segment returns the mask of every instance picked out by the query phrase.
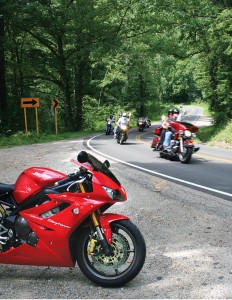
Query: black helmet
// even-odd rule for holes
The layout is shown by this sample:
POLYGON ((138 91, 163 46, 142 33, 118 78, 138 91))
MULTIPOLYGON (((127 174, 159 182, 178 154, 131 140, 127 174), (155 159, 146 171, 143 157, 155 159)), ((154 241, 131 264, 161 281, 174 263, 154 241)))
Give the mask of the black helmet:
POLYGON ((176 108, 175 107, 172 111, 172 113, 176 113, 179 114, 179 110, 176 108))
POLYGON ((173 109, 169 109, 168 112, 168 114, 172 114, 173 113, 173 109))
POLYGON ((122 115, 122 113, 119 113, 119 117, 123 116, 122 115))

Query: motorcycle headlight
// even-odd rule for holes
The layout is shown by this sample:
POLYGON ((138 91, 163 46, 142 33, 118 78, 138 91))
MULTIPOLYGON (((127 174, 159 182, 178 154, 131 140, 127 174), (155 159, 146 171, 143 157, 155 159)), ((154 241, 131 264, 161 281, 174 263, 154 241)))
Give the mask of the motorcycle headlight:
POLYGON ((121 128, 122 130, 126 130, 127 128, 127 126, 126 125, 122 125, 121 128))
POLYGON ((186 130, 185 129, 184 134, 186 137, 191 137, 192 133, 190 132, 192 131, 186 130))
POLYGON ((125 200, 123 196, 119 190, 114 190, 105 186, 102 186, 103 188, 111 199, 119 201, 123 201, 125 200))

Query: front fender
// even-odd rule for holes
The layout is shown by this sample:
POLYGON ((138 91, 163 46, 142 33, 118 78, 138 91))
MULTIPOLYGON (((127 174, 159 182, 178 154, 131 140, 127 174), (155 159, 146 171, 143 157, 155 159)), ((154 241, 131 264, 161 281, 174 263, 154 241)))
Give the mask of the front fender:
POLYGON ((104 234, 106 238, 108 243, 111 244, 112 240, 112 231, 110 225, 113 222, 121 220, 126 220, 130 219, 126 216, 121 215, 117 214, 110 213, 106 213, 102 215, 101 215, 99 220, 104 234))

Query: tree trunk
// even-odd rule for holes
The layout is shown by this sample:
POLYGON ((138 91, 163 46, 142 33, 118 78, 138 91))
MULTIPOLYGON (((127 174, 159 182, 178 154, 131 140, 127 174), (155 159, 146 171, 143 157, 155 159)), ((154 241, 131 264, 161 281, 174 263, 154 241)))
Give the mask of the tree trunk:
POLYGON ((139 85, 140 83, 139 90, 140 93, 139 98, 140 96, 139 103, 140 103, 139 106, 139 112, 140 116, 144 116, 144 107, 145 91, 145 83, 142 75, 140 73, 139 78, 139 85))
POLYGON ((210 104, 211 108, 213 111, 217 111, 218 109, 218 103, 217 86, 218 85, 217 78, 217 63, 216 58, 214 59, 210 59, 209 64, 209 75, 210 81, 211 95, 210 104))
POLYGON ((63 93, 65 97, 64 101, 65 117, 65 124, 67 129, 69 130, 73 130, 74 128, 73 118, 72 111, 71 95, 70 82, 70 78, 69 78, 66 66, 66 61, 63 50, 63 44, 62 37, 58 37, 57 43, 58 47, 58 56, 60 63, 60 69, 59 69, 62 85, 63 93))
POLYGON ((7 108, 7 95, 6 88, 5 69, 5 65, 4 46, 4 20, 3 16, 0 16, 0 112, 3 113, 7 108))
POLYGON ((76 127, 79 131, 80 130, 82 129, 83 121, 83 111, 82 106, 83 88, 83 70, 84 66, 82 61, 78 61, 80 62, 76 65, 75 72, 75 94, 76 112, 76 119, 75 121, 76 127))

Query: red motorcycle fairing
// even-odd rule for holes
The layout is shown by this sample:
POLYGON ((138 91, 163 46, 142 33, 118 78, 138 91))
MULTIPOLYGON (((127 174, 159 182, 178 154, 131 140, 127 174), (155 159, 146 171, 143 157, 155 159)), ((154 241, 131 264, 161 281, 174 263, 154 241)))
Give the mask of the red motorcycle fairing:
MULTIPOLYGON (((0 254, 0 263, 9 264, 29 265, 67 267, 74 267, 75 263, 71 256, 69 243, 69 239, 71 235, 80 224, 87 219, 90 214, 105 204, 106 199, 101 200, 101 195, 96 201, 96 195, 94 192, 94 199, 91 199, 91 193, 79 194, 71 194, 67 192, 62 194, 49 194, 50 199, 52 200, 41 205, 25 210, 20 213, 21 217, 27 220, 28 224, 33 232, 38 236, 38 243, 35 247, 27 244, 24 244, 16 248, 12 248, 5 252, 0 254), (54 208, 60 208, 59 212, 49 216, 54 208)), ((112 240, 112 234, 110 224, 111 223, 117 220, 126 220, 130 218, 122 215, 108 213, 101 216, 100 221, 103 230, 106 236, 108 243, 110 244, 112 240)))
POLYGON ((14 186, 14 189, 13 196, 17 204, 19 205, 26 200, 26 199, 34 194, 44 187, 48 187, 54 184, 54 182, 58 181, 65 178, 67 176, 66 175, 60 172, 47 168, 36 167, 32 167, 25 170, 20 174, 14 186))
POLYGON ((160 136, 156 136, 156 138, 155 136, 152 142, 151 147, 151 148, 155 148, 158 144, 160 140, 160 136))
MULTIPOLYGON (((108 177, 106 176, 102 173, 98 171, 95 171, 91 164, 85 163, 83 163, 83 164, 74 159, 72 159, 71 162, 76 163, 74 164, 80 165, 88 170, 92 173, 97 172, 97 176, 93 176, 93 189, 95 192, 95 199, 101 195, 100 198, 101 200, 102 198, 102 186, 104 186, 109 187, 116 190, 116 189, 120 190, 120 191, 124 198, 124 200, 127 200, 127 195, 125 190, 121 184, 119 185, 108 177), (110 187, 109 185, 109 180, 110 180, 110 187)), ((106 201, 109 201, 109 199, 106 193, 107 192, 104 192, 107 197, 106 201)))
POLYGON ((188 131, 189 129, 192 133, 196 133, 198 131, 198 127, 190 123, 184 122, 175 121, 171 121, 170 124, 170 126, 174 128, 176 131, 179 130, 183 130, 183 131, 187 129, 188 131))
POLYGON ((158 126, 155 128, 154 129, 153 133, 156 135, 160 136, 161 135, 162 127, 163 126, 158 126))

